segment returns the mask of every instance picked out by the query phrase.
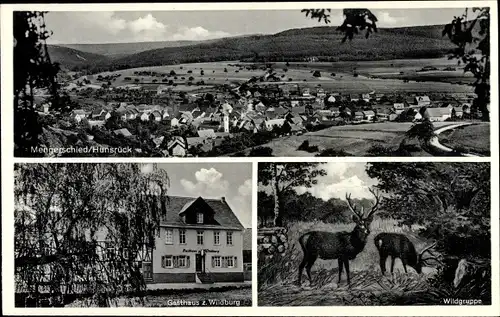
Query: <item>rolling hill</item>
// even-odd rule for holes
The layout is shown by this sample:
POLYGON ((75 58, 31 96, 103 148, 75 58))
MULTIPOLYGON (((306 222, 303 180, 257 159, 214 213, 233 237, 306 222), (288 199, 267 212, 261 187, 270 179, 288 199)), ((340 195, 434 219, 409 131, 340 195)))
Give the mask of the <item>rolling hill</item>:
POLYGON ((156 41, 154 42, 146 42, 124 43, 114 43, 92 44, 58 44, 61 46, 85 52, 102 55, 114 58, 117 58, 132 54, 138 53, 143 51, 171 47, 180 47, 193 45, 201 43, 198 41, 156 41))
POLYGON ((54 45, 48 45, 48 51, 52 61, 60 64, 64 68, 71 70, 77 68, 87 68, 94 67, 98 65, 108 65, 111 60, 107 57, 102 55, 91 53, 85 52, 71 48, 54 45))
MULTIPOLYGON (((89 56, 89 64, 77 63, 74 69, 87 69, 91 71, 97 71, 193 62, 205 62, 229 60, 252 60, 256 58, 271 61, 300 61, 312 56, 316 57, 321 61, 345 61, 378 60, 413 58, 430 58, 444 56, 453 46, 447 38, 441 36, 442 26, 427 26, 381 29, 366 40, 361 33, 352 42, 340 43, 343 35, 331 26, 309 28, 293 29, 270 35, 254 35, 242 37, 227 38, 183 46, 157 48, 114 58, 93 54, 89 56)), ((67 48, 72 55, 71 58, 64 58, 62 64, 67 60, 74 61, 75 55, 86 58, 74 50, 67 48)), ((136 43, 137 47, 150 44, 136 43)), ((109 49, 116 52, 120 49, 109 49)))

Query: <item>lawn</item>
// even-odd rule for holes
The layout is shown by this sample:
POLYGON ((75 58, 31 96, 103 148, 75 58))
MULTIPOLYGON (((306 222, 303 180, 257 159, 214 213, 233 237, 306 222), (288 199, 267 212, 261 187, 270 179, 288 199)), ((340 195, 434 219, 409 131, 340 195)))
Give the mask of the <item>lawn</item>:
MULTIPOLYGON (((297 240, 303 234, 312 230, 319 230, 335 232, 352 230, 354 224, 329 224, 321 222, 298 222, 293 224, 288 231, 290 247, 282 256, 259 266, 258 293, 258 305, 263 306, 309 306, 358 305, 386 305, 425 304, 436 303, 435 294, 427 294, 431 287, 430 280, 436 272, 435 268, 425 267, 422 274, 418 275, 412 268, 408 268, 408 274, 404 273, 400 260, 396 261, 394 276, 387 275, 382 277, 379 266, 379 256, 373 241, 374 236, 381 232, 393 232, 404 233, 415 245, 417 252, 430 243, 419 238, 416 233, 418 227, 399 226, 395 220, 388 219, 384 220, 375 219, 371 226, 371 232, 364 250, 350 263, 351 277, 351 286, 347 285, 344 274, 341 283, 337 285, 338 271, 336 260, 317 260, 312 269, 313 282, 311 286, 304 272, 302 288, 296 285, 299 264, 303 255, 297 240)), ((386 268, 390 266, 388 261, 386 268)))
POLYGON ((487 156, 490 156, 490 123, 479 123, 471 125, 464 126, 448 131, 446 131, 439 135, 439 139, 441 143, 454 149, 458 149, 487 156))

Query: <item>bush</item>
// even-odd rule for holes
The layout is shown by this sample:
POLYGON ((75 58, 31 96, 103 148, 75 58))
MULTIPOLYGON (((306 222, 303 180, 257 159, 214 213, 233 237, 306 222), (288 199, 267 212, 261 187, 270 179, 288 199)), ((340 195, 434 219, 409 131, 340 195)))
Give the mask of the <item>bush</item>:
POLYGON ((256 147, 251 150, 248 155, 250 157, 272 157, 272 149, 268 147, 256 147))
POLYGON ((318 71, 314 71, 313 76, 316 77, 321 77, 321 73, 318 71))

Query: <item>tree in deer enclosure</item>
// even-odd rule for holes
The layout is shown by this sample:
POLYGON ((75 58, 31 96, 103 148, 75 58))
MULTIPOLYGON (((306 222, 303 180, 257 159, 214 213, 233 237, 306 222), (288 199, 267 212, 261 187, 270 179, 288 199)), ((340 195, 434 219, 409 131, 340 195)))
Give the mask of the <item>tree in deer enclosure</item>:
POLYGON ((414 268, 417 273, 421 275, 422 267, 428 265, 430 260, 440 261, 432 254, 431 249, 437 244, 435 243, 423 249, 417 254, 416 250, 413 244, 405 235, 396 233, 380 233, 374 238, 374 242, 379 254, 379 261, 382 274, 385 275, 386 267, 386 261, 389 256, 391 256, 391 275, 393 272, 396 258, 399 258, 402 262, 405 273, 407 273, 407 265, 414 268), (431 256, 424 259, 423 256, 427 251, 431 256))
POLYGON ((283 226, 283 218, 282 201, 285 194, 291 191, 295 188, 301 186, 309 188, 318 183, 316 177, 326 175, 326 171, 320 168, 321 163, 259 163, 259 173, 258 177, 260 183, 265 186, 271 186, 274 198, 274 217, 273 222, 274 226, 280 227, 283 226))
POLYGON ((365 247, 370 230, 370 225, 373 220, 374 213, 378 210, 380 199, 379 191, 369 189, 376 199, 370 211, 365 215, 363 206, 358 213, 356 206, 352 204, 350 194, 345 196, 350 210, 353 214, 352 219, 356 225, 350 233, 345 231, 339 232, 310 231, 306 233, 298 239, 304 254, 304 258, 299 267, 298 285, 301 286, 301 280, 304 267, 310 281, 312 284, 311 269, 317 259, 332 260, 337 258, 339 273, 338 282, 340 284, 343 267, 345 267, 348 285, 350 282, 350 278, 349 261, 354 259, 365 247))
POLYGON ((134 164, 20 164, 15 166, 15 259, 16 293, 27 293, 36 298, 41 294, 41 284, 48 283, 53 301, 52 305, 63 305, 68 303, 70 296, 80 292, 94 294, 99 306, 109 305, 109 301, 129 289, 142 292, 146 287, 139 263, 135 260, 144 250, 154 248, 161 218, 166 211, 167 190, 169 182, 166 172, 154 166, 149 172, 141 171, 141 166, 134 164), (102 252, 99 235, 104 229, 115 253, 108 255, 105 262, 97 255, 102 252), (77 292, 80 287, 84 289, 77 292))
POLYGON ((470 257, 470 256, 490 258, 490 165, 486 163, 399 163, 379 162, 381 163, 370 163, 367 168, 367 175, 378 180, 377 187, 387 193, 379 215, 400 220, 402 224, 409 225, 418 224, 426 227, 419 232, 426 238, 438 240, 437 249, 449 255, 470 257))
MULTIPOLYGON (((447 36, 457 47, 450 52, 449 59, 457 59, 459 64, 464 64, 464 73, 471 72, 476 80, 473 84, 477 96, 474 100, 473 107, 482 113, 482 120, 489 121, 489 111, 487 107, 490 102, 490 93, 491 89, 490 84, 491 69, 490 62, 490 30, 491 20, 489 7, 475 7, 471 9, 476 16, 471 20, 469 20, 469 9, 466 8, 463 15, 458 17, 454 17, 452 21, 443 28, 442 36, 447 36), (478 23, 479 27, 475 27, 478 23)), ((348 39, 353 40, 355 34, 359 34, 359 31, 366 30, 365 37, 368 38, 370 34, 377 31, 376 21, 378 21, 375 15, 368 9, 343 9, 344 20, 343 24, 336 29, 344 33, 343 43, 348 39)), ((323 21, 327 24, 331 23, 330 18, 331 9, 302 9, 306 16, 315 19, 319 22, 323 21)))

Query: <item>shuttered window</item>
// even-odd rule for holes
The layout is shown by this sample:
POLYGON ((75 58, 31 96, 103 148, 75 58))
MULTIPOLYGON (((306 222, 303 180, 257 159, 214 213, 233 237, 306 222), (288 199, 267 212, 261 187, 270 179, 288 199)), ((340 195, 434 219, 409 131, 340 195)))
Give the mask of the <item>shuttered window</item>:
POLYGON ((229 231, 226 234, 226 239, 227 245, 233 245, 233 232, 229 231))
POLYGON ((215 268, 221 267, 221 257, 219 256, 213 256, 212 259, 212 267, 215 268))
POLYGON ((189 268, 190 266, 190 256, 180 255, 182 256, 178 256, 164 255, 166 256, 162 256, 162 268, 189 268))
POLYGON ((220 245, 220 233, 219 231, 215 231, 213 232, 214 236, 214 245, 220 245))

